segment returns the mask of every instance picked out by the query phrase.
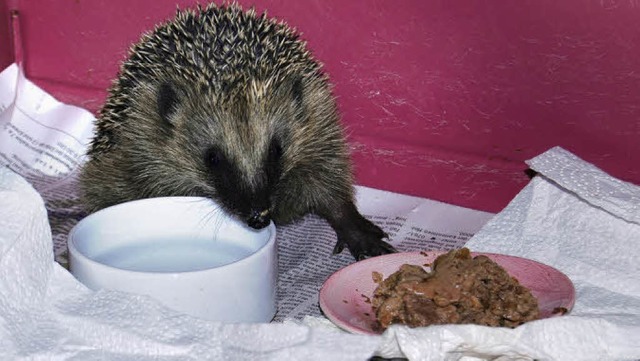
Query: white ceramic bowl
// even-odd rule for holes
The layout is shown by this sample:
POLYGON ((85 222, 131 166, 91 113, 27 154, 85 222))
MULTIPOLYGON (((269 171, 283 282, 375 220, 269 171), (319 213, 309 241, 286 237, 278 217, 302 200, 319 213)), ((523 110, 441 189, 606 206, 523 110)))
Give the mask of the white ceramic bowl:
POLYGON ((133 201, 106 208, 83 219, 71 230, 68 240, 70 271, 79 281, 95 291, 101 288, 148 295, 173 309, 204 319, 229 322, 269 322, 275 314, 275 292, 277 273, 277 264, 275 243, 276 233, 273 223, 258 232, 228 216, 211 200, 195 197, 164 197, 133 201))

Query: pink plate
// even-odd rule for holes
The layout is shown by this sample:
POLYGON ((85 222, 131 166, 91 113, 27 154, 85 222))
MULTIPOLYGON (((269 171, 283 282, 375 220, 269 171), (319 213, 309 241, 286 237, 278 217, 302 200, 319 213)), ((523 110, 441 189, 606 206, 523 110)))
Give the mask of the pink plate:
MULTIPOLYGON (((397 270, 404 263, 423 265, 430 264, 443 251, 427 252, 396 253, 372 258, 352 264, 336 272, 328 278, 320 290, 319 301, 321 309, 330 320, 339 327, 350 332, 364 334, 376 334, 381 332, 374 330, 375 318, 371 308, 370 299, 377 285, 373 281, 372 272, 376 271, 382 274, 384 279, 397 270)), ((472 256, 481 255, 486 255, 504 268, 523 285, 530 289, 532 293, 538 300, 541 319, 560 315, 567 312, 558 312, 562 307, 568 312, 572 309, 575 299, 575 289, 569 278, 555 268, 528 259, 512 256, 497 254, 472 252, 472 256)), ((429 270, 428 266, 424 267, 429 270)))

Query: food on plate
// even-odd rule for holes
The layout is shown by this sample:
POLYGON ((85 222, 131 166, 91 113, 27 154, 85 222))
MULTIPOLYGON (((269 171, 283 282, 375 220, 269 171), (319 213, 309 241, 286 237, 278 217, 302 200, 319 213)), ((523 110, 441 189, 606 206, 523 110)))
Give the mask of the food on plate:
POLYGON ((379 327, 384 330, 392 324, 403 324, 413 327, 441 324, 475 324, 493 326, 515 327, 525 322, 537 319, 539 315, 538 301, 529 290, 508 274, 506 270, 486 256, 482 255, 472 257, 468 248, 461 248, 441 255, 432 263, 432 272, 427 272, 422 266, 406 264, 402 265, 399 270, 380 282, 374 292, 372 305, 379 327))

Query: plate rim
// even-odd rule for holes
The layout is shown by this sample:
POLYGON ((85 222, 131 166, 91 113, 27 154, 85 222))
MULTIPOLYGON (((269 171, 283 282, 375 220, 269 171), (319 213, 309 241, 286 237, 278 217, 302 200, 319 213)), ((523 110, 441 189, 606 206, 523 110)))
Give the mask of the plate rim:
MULTIPOLYGON (((325 317, 329 319, 333 324, 346 331, 357 334, 375 335, 379 334, 344 321, 332 315, 331 308, 327 308, 327 298, 326 293, 332 280, 351 269, 359 267, 366 263, 371 263, 382 258, 390 258, 425 255, 426 254, 433 255, 434 259, 440 255, 452 251, 450 250, 428 250, 426 251, 414 251, 393 253, 369 258, 361 261, 355 262, 340 269, 331 274, 325 281, 321 287, 318 295, 319 305, 325 317)), ((471 251, 472 257, 483 255, 493 259, 492 257, 504 257, 512 259, 517 259, 536 264, 551 269, 567 281, 570 288, 571 301, 567 308, 567 313, 572 310, 575 304, 575 298, 576 292, 574 284, 566 274, 555 267, 549 265, 529 258, 501 253, 489 252, 477 252, 471 251)))

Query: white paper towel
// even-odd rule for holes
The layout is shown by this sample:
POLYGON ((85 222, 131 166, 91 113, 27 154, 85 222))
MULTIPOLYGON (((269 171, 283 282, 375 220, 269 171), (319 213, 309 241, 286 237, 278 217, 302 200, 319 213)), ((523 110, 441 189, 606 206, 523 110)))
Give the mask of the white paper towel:
POLYGON ((511 203, 468 242, 467 246, 476 251, 496 252, 529 258, 551 265, 568 275, 576 288, 576 305, 569 316, 525 324, 516 330, 518 348, 527 348, 530 356, 539 359, 573 360, 582 359, 599 360, 640 359, 640 224, 640 187, 615 179, 591 164, 583 161, 562 148, 554 148, 528 162, 530 167, 539 173, 525 189, 519 193, 511 203))
POLYGON ((560 269, 574 281, 577 291, 576 305, 570 316, 531 322, 515 329, 492 328, 472 325, 438 326, 416 329, 394 326, 382 336, 362 336, 346 334, 321 322, 250 325, 233 325, 208 322, 178 314, 145 297, 104 291, 92 292, 81 285, 65 270, 53 261, 50 233, 42 200, 24 180, 7 169, 0 170, 0 360, 272 360, 365 360, 377 350, 383 356, 405 356, 412 360, 611 360, 640 359, 640 320, 639 263, 638 187, 614 179, 562 149, 553 149, 529 163, 540 173, 504 210, 490 221, 468 244, 473 250, 505 253, 535 259, 560 269))
POLYGON ((640 188, 612 177, 590 164, 561 148, 554 148, 528 162, 531 168, 540 173, 512 201, 504 210, 492 218, 466 245, 474 251, 494 252, 530 258, 558 268, 572 279, 576 288, 576 303, 570 315, 527 323, 515 329, 493 328, 472 325, 438 326, 416 329, 393 327, 384 336, 390 356, 399 348, 412 360, 630 360, 640 359, 640 205, 640 188))

